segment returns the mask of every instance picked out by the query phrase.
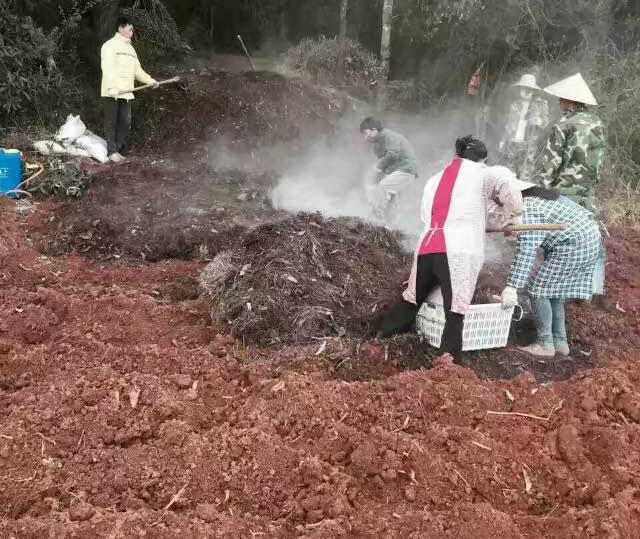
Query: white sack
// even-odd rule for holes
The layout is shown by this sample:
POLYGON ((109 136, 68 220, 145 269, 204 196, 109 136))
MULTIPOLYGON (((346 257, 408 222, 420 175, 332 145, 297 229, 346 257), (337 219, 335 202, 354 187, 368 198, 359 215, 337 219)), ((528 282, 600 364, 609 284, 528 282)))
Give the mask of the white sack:
POLYGON ((64 149, 64 153, 67 155, 75 157, 87 157, 87 158, 91 157, 91 154, 86 150, 76 146, 72 145, 64 149))
POLYGON ((63 154, 78 157, 91 157, 90 153, 86 150, 72 145, 66 148, 54 141, 43 140, 34 143, 34 149, 37 151, 46 155, 63 154))
POLYGON ((86 127, 80 118, 81 117, 70 114, 67 119, 64 125, 60 128, 55 136, 55 140, 62 143, 65 147, 72 144, 81 136, 85 133, 86 127))
POLYGON ((85 150, 96 160, 103 164, 109 161, 107 154, 107 144, 105 140, 88 130, 86 130, 85 134, 81 136, 75 141, 74 145, 85 150))
POLYGON ((36 151, 45 155, 58 154, 65 153, 65 148, 61 145, 54 141, 48 140, 43 140, 41 141, 34 142, 33 146, 36 151))
POLYGON ((87 128, 84 134, 90 136, 94 138, 102 145, 106 148, 107 148, 107 144, 106 140, 88 129, 87 128))

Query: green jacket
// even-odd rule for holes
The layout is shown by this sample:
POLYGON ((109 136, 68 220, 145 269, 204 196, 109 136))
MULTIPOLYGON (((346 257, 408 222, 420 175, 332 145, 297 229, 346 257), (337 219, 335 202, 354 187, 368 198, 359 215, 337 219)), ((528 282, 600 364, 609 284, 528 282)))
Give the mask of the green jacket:
POLYGON ((381 131, 377 140, 373 145, 373 150, 378 159, 377 167, 386 175, 390 174, 397 171, 403 171, 418 176, 418 170, 417 161, 413 149, 407 139, 403 136, 389 129, 386 128, 381 131))
POLYGON ((541 170, 538 176, 538 183, 558 189, 563 194, 589 210, 593 209, 596 188, 599 181, 606 149, 606 140, 604 127, 599 117, 593 113, 583 109, 566 113, 552 129, 541 157, 541 170))

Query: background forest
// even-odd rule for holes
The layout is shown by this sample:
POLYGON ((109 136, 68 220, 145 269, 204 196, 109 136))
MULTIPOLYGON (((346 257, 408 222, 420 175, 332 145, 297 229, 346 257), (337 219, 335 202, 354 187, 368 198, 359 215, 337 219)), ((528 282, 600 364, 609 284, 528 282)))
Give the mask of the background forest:
POLYGON ((507 0, 499 2, 481 0, 251 0, 0 0, 0 94, 0 130, 27 120, 36 126, 56 121, 72 107, 83 111, 95 105, 100 70, 98 58, 100 44, 112 35, 119 12, 132 17, 138 30, 136 46, 147 70, 158 70, 168 62, 180 62, 186 56, 207 60, 215 54, 243 54, 236 36, 240 33, 251 52, 327 84, 351 89, 357 94, 358 87, 374 88, 379 78, 389 79, 389 105, 420 111, 464 96, 468 80, 479 67, 487 77, 483 97, 525 72, 534 72, 543 85, 580 68, 600 100, 600 112, 609 130, 611 173, 636 189, 640 158, 640 108, 635 97, 640 81, 640 3, 622 0, 507 0), (383 3, 392 4, 388 70, 380 67, 383 3))

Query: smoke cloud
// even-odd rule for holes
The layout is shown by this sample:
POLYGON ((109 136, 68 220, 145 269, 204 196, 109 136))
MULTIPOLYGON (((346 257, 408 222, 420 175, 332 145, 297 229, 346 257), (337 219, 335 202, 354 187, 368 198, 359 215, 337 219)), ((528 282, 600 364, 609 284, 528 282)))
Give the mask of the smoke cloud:
MULTIPOLYGON (((378 224, 365 198, 364 183, 376 160, 370 144, 364 141, 359 132, 360 120, 371 112, 363 108, 352 111, 343 118, 330 138, 325 137, 312 141, 303 152, 283 167, 281 179, 269 194, 274 207, 290 212, 319 212, 328 217, 353 216, 378 224)), ((405 237, 404 246, 411 252, 423 228, 420 218, 420 201, 426 181, 437 172, 443 169, 453 156, 455 139, 463 135, 476 133, 476 117, 478 109, 475 102, 468 100, 460 100, 445 107, 435 108, 423 114, 415 115, 394 113, 386 114, 382 119, 385 126, 404 135, 413 146, 419 163, 419 178, 398 197, 390 227, 400 231, 405 237)), ((488 240, 487 253, 488 258, 501 258, 500 251, 495 235, 488 240)), ((498 141, 485 138, 488 147, 496 147, 498 141)))

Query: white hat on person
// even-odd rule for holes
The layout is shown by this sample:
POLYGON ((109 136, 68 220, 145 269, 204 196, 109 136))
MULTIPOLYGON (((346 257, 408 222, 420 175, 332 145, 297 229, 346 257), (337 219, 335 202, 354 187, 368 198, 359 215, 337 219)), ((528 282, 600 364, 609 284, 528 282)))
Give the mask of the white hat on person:
POLYGON ((589 87, 580 73, 576 74, 544 88, 544 92, 553 96, 567 100, 589 105, 596 106, 597 102, 589 87))
POLYGON ((538 86, 535 75, 530 74, 523 74, 519 80, 512 85, 514 87, 521 87, 528 88, 540 91, 542 89, 538 86))

